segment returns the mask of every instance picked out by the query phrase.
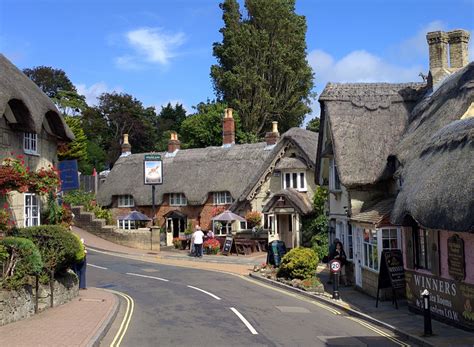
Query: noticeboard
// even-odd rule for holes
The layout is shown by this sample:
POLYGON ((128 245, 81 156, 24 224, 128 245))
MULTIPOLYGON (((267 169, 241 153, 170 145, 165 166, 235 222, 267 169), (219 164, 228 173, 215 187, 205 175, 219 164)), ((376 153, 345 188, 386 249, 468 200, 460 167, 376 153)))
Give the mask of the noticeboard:
POLYGON ((64 160, 59 162, 58 169, 60 173, 61 185, 61 191, 65 191, 79 189, 79 185, 78 166, 77 160, 64 160))
POLYGON ((449 275, 453 277, 455 280, 460 281, 464 280, 466 276, 465 261, 464 244, 464 240, 456 234, 455 234, 447 239, 448 261, 448 269, 449 275))
POLYGON ((224 255, 228 255, 231 251, 232 246, 233 242, 233 236, 227 236, 224 243, 222 253, 224 255))
POLYGON ((405 289, 405 274, 403 264, 403 259, 401 250, 397 249, 390 250, 382 250, 382 260, 380 266, 378 285, 379 289, 387 288, 400 289, 405 289))
POLYGON ((144 156, 144 185, 158 185, 163 183, 163 164, 162 160, 161 155, 157 154, 149 154, 144 156))

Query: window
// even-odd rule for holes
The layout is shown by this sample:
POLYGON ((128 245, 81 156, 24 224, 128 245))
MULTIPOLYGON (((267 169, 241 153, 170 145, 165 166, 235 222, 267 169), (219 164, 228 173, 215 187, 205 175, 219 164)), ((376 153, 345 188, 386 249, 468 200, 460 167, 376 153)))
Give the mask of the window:
POLYGON ((133 196, 129 195, 122 195, 118 197, 118 207, 133 207, 134 205, 134 201, 133 196))
POLYGON ((428 247, 430 234, 429 230, 419 228, 414 231, 415 244, 415 264, 417 268, 431 270, 432 266, 431 261, 432 250, 428 247))
POLYGON ((129 230, 138 228, 137 227, 135 221, 127 220, 123 220, 119 219, 118 221, 117 219, 117 227, 120 229, 124 229, 129 230))
POLYGON ((24 153, 29 154, 38 154, 37 149, 37 134, 35 133, 24 133, 23 143, 24 153))
POLYGON ((393 228, 391 229, 382 229, 382 249, 399 249, 398 230, 399 229, 393 228))
POLYGON ((370 269, 377 271, 379 270, 378 259, 377 235, 377 231, 372 229, 363 229, 363 239, 364 261, 364 266, 370 269))
POLYGON ((353 236, 352 225, 350 224, 348 225, 347 240, 347 245, 346 250, 347 250, 346 254, 348 260, 353 259, 353 236))
POLYGON ((339 177, 336 163, 334 158, 332 158, 330 162, 330 172, 329 183, 329 187, 331 191, 339 191, 341 190, 341 186, 339 177))
POLYGON ((182 193, 172 193, 170 194, 169 195, 169 205, 172 206, 186 206, 187 204, 187 200, 184 194, 182 193))
POLYGON ((233 201, 232 197, 229 192, 214 192, 213 195, 213 200, 214 204, 220 205, 227 204, 231 204, 233 201))
POLYGON ((35 226, 40 225, 40 208, 39 201, 38 197, 34 194, 29 193, 25 193, 24 210, 24 227, 35 226))
POLYGON ((305 173, 303 172, 287 172, 283 174, 283 180, 282 178, 283 185, 283 189, 287 189, 291 188, 295 189, 299 191, 305 191, 307 190, 306 186, 305 173))

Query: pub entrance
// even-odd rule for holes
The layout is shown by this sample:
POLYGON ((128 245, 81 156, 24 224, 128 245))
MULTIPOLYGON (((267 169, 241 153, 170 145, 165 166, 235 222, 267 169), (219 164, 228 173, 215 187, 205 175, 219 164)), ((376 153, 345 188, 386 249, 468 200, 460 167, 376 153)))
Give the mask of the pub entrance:
POLYGON ((166 223, 166 227, 169 232, 170 230, 174 238, 176 238, 180 236, 180 234, 183 234, 185 230, 187 222, 187 216, 180 212, 175 210, 175 211, 168 212, 165 216, 167 222, 166 223))

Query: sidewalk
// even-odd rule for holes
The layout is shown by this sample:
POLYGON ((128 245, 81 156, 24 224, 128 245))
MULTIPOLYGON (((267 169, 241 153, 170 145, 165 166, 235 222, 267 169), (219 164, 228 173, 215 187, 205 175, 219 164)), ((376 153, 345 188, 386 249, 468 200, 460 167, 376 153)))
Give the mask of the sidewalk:
POLYGON ((93 288, 86 290, 81 290, 79 296, 68 303, 47 310, 27 319, 0 327, 0 346, 4 347, 31 346, 91 346, 102 337, 118 308, 118 298, 113 294, 104 290, 93 288))

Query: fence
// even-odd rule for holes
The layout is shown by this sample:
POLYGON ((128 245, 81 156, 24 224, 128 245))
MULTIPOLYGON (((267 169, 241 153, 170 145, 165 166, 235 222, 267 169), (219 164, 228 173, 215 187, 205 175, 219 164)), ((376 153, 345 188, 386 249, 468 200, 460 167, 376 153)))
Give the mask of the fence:
POLYGON ((80 189, 86 192, 97 193, 100 183, 98 176, 86 175, 80 175, 79 177, 79 181, 80 189))

